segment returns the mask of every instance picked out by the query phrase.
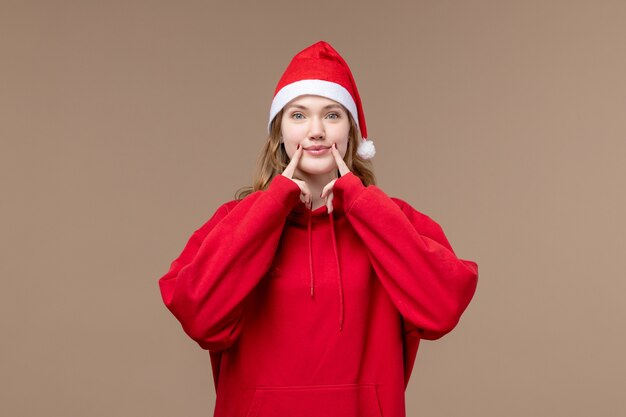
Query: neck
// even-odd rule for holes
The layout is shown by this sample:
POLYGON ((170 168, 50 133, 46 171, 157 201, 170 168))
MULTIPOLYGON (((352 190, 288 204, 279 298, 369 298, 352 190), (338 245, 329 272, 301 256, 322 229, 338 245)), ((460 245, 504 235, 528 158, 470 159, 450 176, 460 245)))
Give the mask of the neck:
POLYGON ((326 185, 334 179, 338 178, 338 174, 336 170, 326 174, 314 175, 303 173, 298 170, 294 176, 296 178, 305 181, 312 195, 312 211, 326 204, 325 201, 320 195, 326 185))

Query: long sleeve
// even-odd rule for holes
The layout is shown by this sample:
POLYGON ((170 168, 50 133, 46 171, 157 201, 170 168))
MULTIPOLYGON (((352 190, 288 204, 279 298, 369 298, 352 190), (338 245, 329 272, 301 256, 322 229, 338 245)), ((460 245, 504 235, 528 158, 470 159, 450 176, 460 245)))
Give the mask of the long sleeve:
POLYGON ((381 189, 375 186, 365 187, 353 173, 348 173, 335 182, 334 191, 335 198, 340 198, 349 221, 368 249, 368 253, 374 269, 382 284, 405 321, 419 330, 422 338, 433 340, 441 337, 453 329, 471 300, 477 287, 478 269, 476 262, 457 258, 440 226, 427 216, 418 212, 405 202, 388 197, 381 189))
POLYGON ((164 303, 181 324, 185 332, 203 348, 215 351, 226 349, 233 343, 240 331, 239 323, 246 298, 264 276, 272 263, 288 213, 298 200, 300 191, 296 183, 279 174, 272 181, 267 190, 255 192, 239 202, 230 202, 220 207, 210 219, 192 235, 179 257, 172 262, 170 269, 158 282, 164 303))

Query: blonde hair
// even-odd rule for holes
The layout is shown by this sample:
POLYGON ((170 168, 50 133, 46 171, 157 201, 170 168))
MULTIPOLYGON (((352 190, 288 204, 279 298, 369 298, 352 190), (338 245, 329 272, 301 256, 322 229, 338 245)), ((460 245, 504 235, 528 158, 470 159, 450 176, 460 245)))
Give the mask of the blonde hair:
MULTIPOLYGON (((246 186, 239 189, 235 195, 236 200, 240 200, 252 193, 261 190, 266 190, 274 177, 281 174, 288 164, 290 160, 284 147, 280 140, 281 134, 281 122, 284 110, 280 110, 276 115, 271 124, 269 134, 258 158, 257 167, 252 186, 246 186)), ((350 171, 358 177, 365 186, 371 185, 375 185, 375 178, 372 165, 370 161, 362 159, 357 153, 358 144, 362 140, 357 126, 350 113, 346 111, 349 117, 350 123, 350 129, 347 149, 344 160, 350 171)))

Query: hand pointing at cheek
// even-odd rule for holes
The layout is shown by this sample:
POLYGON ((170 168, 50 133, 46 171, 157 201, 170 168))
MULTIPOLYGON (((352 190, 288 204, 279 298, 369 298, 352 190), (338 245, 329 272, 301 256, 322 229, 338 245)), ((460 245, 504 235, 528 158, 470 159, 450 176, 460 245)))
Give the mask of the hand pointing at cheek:
POLYGON ((301 191, 300 199, 310 210, 312 207, 312 195, 308 186, 305 181, 300 180, 293 177, 303 153, 303 148, 299 144, 289 163, 285 169, 282 173, 282 175, 288 178, 298 185, 301 191))
MULTIPOLYGON (((329 213, 333 212, 333 208, 332 201, 334 196, 333 193, 333 187, 337 179, 334 179, 326 185, 323 189, 321 196, 325 201, 326 206, 329 213)), ((350 172, 350 170, 341 156, 335 144, 332 144, 331 151, 340 174, 340 176, 343 176, 350 172)))

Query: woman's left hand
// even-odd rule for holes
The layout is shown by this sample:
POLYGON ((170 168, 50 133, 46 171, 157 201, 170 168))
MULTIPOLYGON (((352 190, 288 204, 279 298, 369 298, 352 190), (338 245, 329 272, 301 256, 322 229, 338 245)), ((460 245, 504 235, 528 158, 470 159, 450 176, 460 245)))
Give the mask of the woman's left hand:
MULTIPOLYGON (((322 190, 321 197, 325 199, 325 203, 327 207, 328 213, 332 213, 333 209, 332 201, 334 196, 333 193, 333 187, 337 179, 334 179, 326 185, 322 190)), ((350 170, 341 156, 335 144, 332 144, 331 151, 336 163, 338 169, 341 176, 345 175, 350 172, 350 170)))

